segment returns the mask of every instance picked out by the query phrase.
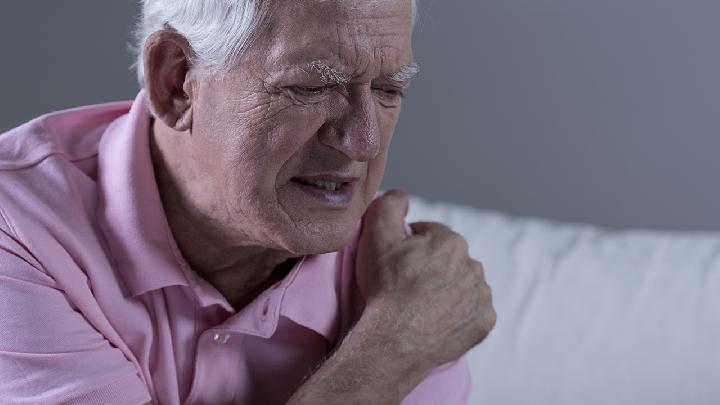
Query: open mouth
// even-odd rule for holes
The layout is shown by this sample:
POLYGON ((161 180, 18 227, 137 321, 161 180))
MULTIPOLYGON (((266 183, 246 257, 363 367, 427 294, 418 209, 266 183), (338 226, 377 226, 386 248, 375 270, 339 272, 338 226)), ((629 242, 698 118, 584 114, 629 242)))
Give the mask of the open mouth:
POLYGON ((321 181, 305 179, 296 177, 291 180, 307 186, 310 186, 329 191, 342 191, 350 182, 325 181, 321 181))
POLYGON ((347 208, 351 203, 355 191, 356 179, 346 179, 350 181, 342 181, 342 178, 329 178, 295 177, 291 179, 291 183, 295 185, 297 190, 304 196, 327 207, 338 208, 347 208))

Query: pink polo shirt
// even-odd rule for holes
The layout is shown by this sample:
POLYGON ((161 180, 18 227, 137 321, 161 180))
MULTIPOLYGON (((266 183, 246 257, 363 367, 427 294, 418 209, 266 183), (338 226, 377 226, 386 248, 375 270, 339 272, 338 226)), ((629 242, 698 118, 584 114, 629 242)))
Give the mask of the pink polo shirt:
MULTIPOLYGON (((267 290, 238 313, 215 288, 193 272, 180 254, 168 226, 155 182, 149 147, 149 116, 142 90, 135 101, 100 105, 47 114, 0 136, 0 404, 53 404, 57 403, 106 404, 186 404, 280 404, 286 402, 303 380, 333 349, 363 308, 353 278, 356 239, 340 251, 303 257, 285 278, 267 290)), ((465 404, 471 379, 464 359, 438 367, 404 400, 404 404, 465 404)))

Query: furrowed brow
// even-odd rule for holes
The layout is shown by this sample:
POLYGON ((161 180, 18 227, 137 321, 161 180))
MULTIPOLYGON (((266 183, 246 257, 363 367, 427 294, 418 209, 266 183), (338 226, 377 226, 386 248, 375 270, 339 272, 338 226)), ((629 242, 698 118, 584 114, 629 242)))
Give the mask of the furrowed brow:
POLYGON ((387 76, 387 78, 393 81, 400 82, 406 82, 413 79, 419 75, 420 69, 417 63, 413 62, 413 63, 406 65, 402 67, 397 71, 387 76))
POLYGON ((350 83, 351 79, 349 75, 340 72, 325 62, 319 60, 311 62, 306 65, 307 71, 313 71, 319 74, 323 83, 329 85, 334 84, 343 86, 350 83))

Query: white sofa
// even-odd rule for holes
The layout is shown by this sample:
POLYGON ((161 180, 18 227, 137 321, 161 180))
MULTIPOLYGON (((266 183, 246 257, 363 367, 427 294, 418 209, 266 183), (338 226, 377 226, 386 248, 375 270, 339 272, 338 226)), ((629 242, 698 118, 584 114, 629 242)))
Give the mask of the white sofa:
POLYGON ((447 203, 432 203, 412 196, 407 220, 434 220, 444 222, 467 238, 472 256, 484 264, 498 315, 497 325, 489 337, 469 353, 474 385, 470 403, 496 405, 645 405, 703 405, 720 404, 720 233, 697 232, 611 231, 590 225, 568 224, 533 218, 518 218, 497 212, 474 209, 447 203))

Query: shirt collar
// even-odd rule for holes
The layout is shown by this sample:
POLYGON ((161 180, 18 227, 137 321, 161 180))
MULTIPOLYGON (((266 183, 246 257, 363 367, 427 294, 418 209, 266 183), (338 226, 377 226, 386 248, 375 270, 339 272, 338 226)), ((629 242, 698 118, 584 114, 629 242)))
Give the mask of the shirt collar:
POLYGON ((339 251, 302 257, 284 279, 264 291, 242 310, 227 320, 218 329, 250 334, 266 338, 272 337, 276 330, 281 315, 297 324, 314 331, 325 338, 330 343, 334 343, 341 332, 349 329, 362 310, 361 298, 354 282, 354 251, 355 241, 339 251))
POLYGON ((285 292, 280 307, 280 314, 296 323, 312 330, 326 338, 330 342, 334 342, 340 331, 340 324, 342 305, 341 296, 344 272, 343 265, 347 251, 343 251, 306 257, 302 267, 285 292))
POLYGON ((109 125, 101 139, 98 152, 98 182, 99 186, 98 219, 101 228, 107 239, 118 269, 133 297, 152 290, 174 285, 188 285, 186 273, 177 269, 187 266, 179 251, 170 231, 157 187, 151 159, 149 142, 150 118, 145 92, 141 90, 130 107, 128 113, 115 120, 109 125))

